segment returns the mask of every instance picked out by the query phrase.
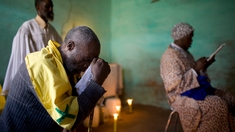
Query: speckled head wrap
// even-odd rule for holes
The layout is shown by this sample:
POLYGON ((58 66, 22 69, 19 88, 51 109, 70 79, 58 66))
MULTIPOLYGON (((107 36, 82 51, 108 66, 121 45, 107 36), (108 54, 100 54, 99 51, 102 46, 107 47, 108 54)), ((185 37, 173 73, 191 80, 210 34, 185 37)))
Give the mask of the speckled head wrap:
POLYGON ((174 26, 172 30, 172 31, 171 35, 174 40, 177 40, 182 38, 188 35, 192 32, 194 31, 193 27, 187 23, 181 23, 183 22, 179 23, 175 25, 174 26))

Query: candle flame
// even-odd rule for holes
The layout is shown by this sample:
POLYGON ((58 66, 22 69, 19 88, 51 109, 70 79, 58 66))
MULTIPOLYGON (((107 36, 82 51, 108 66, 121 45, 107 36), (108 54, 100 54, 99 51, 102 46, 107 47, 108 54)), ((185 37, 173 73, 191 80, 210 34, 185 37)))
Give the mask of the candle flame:
POLYGON ((116 119, 117 121, 118 115, 116 112, 114 115, 113 113, 114 119, 115 121, 116 119))
POLYGON ((128 99, 127 101, 128 105, 132 105, 132 103, 133 99, 128 99))
POLYGON ((119 112, 121 108, 121 106, 116 106, 116 110, 119 112))

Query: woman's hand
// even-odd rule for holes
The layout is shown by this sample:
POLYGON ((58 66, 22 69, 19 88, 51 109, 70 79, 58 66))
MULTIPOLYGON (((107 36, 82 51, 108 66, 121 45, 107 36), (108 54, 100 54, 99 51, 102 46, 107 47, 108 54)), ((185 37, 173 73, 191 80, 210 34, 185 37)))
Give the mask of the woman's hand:
POLYGON ((202 69, 202 71, 206 70, 203 68, 206 66, 207 62, 206 57, 202 57, 196 61, 196 65, 195 65, 194 69, 198 74, 202 69))
POLYGON ((214 62, 215 62, 214 56, 213 55, 212 60, 211 58, 208 62, 206 57, 202 57, 196 61, 196 65, 195 65, 194 69, 198 74, 200 70, 201 71, 205 72, 210 65, 214 62))
POLYGON ((207 62, 207 63, 205 67, 204 66, 205 71, 211 64, 215 62, 215 56, 214 56, 208 61, 207 62))

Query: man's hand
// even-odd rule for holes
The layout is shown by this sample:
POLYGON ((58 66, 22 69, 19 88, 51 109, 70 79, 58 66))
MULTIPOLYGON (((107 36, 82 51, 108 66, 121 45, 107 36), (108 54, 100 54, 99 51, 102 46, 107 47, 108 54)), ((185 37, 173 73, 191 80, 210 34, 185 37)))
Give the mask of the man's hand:
POLYGON ((100 85, 102 85, 105 80, 109 74, 111 70, 110 71, 110 67, 108 63, 102 59, 100 58, 94 58, 91 63, 91 71, 93 75, 92 80, 99 84, 100 85))

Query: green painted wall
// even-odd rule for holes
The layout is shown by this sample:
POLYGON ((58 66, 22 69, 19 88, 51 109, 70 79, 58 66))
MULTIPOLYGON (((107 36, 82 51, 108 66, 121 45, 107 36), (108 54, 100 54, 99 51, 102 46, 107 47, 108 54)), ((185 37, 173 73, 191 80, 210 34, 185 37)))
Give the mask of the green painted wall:
POLYGON ((220 44, 224 43, 228 44, 224 48, 216 57, 216 62, 210 68, 208 72, 211 76, 213 86, 223 89, 226 89, 235 94, 235 81, 233 81, 235 77, 235 64, 234 60, 235 56, 234 52, 235 44, 235 1, 231 0, 224 1, 220 0, 161 0, 157 2, 151 3, 151 0, 112 0, 111 29, 111 46, 112 60, 122 65, 124 69, 125 87, 125 94, 124 98, 133 97, 135 103, 147 104, 164 107, 168 107, 165 97, 165 93, 159 70, 159 65, 161 56, 167 47, 172 41, 170 34, 173 25, 181 21, 190 23, 195 29, 195 35, 193 39, 193 44, 190 50, 197 60, 200 56, 209 56, 220 44))
MULTIPOLYGON (((160 77, 159 68, 161 55, 172 41, 170 35, 173 25, 181 21, 190 23, 195 29, 195 34, 193 44, 190 50, 197 60, 200 56, 209 56, 220 44, 225 43, 227 44, 221 52, 216 57, 216 62, 210 68, 208 72, 211 75, 212 83, 215 87, 228 90, 235 95, 235 81, 232 80, 235 78, 235 64, 234 60, 235 56, 234 52, 235 44, 235 1, 231 0, 224 1, 222 0, 162 0, 151 3, 151 0, 66 0, 53 0, 54 6, 55 19, 52 23, 60 34, 64 37, 67 31, 71 28, 78 25, 86 25, 92 28, 99 37, 102 44, 101 57, 112 63, 118 63, 123 66, 124 80, 124 94, 122 97, 123 103, 128 98, 133 98, 135 103, 152 105, 167 108, 168 106, 166 101, 164 88, 160 77)), ((12 40, 20 25, 25 21, 34 17, 36 13, 34 6, 34 1, 24 0, 19 1, 11 0, 0 0, 1 23, 0 30, 0 55, 1 59, 0 70, 0 83, 3 83, 5 72, 8 62, 11 50, 11 46, 12 40)))

